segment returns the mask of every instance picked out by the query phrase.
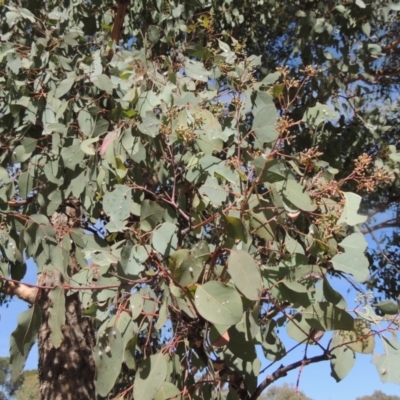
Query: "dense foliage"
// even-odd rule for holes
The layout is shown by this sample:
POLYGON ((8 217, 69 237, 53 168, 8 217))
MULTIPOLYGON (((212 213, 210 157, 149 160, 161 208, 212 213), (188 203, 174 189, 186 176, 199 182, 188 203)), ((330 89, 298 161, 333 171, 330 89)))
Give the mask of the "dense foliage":
MULTIPOLYGON (((399 3, 383 1, 184 1, 144 0, 120 1, 116 7, 109 1, 60 0, 19 2, 9 0, 0 10, 0 147, 0 243, 1 255, 0 274, 4 293, 15 294, 33 304, 21 317, 10 342, 13 377, 18 377, 43 318, 38 293, 47 292, 52 304, 47 311, 50 345, 58 349, 64 341, 65 299, 78 291, 82 309, 96 326, 96 345, 93 350, 96 372, 95 386, 99 397, 116 395, 145 400, 174 397, 210 399, 221 398, 226 382, 229 387, 228 399, 256 399, 266 387, 289 371, 319 361, 331 362, 332 375, 338 382, 348 374, 358 353, 374 353, 375 339, 383 341, 385 353, 372 355, 381 380, 400 383, 400 344, 392 333, 398 329, 398 305, 389 299, 375 303, 365 290, 379 290, 387 298, 398 296, 398 268, 380 248, 370 276, 364 233, 376 231, 367 218, 394 209, 399 197, 398 165, 400 161, 397 92, 399 81, 399 3), (56 271, 63 280, 54 286, 27 287, 19 284, 25 273, 25 259, 33 258, 40 274, 56 271), (285 365, 286 348, 277 328, 304 346, 304 359, 285 365), (66 228, 59 227, 52 216, 73 205, 78 210, 66 228), (261 347, 273 371, 262 383, 257 380, 262 367, 255 346, 261 347), (114 16, 123 5, 128 7, 115 45, 114 16), (359 292, 357 306, 347 305, 345 285, 359 292), (320 347, 319 356, 307 357, 310 344, 320 347), (326 347, 318 342, 325 331, 333 337, 326 347)), ((391 250, 396 249, 398 237, 393 234, 391 250)), ((390 228, 398 229, 398 219, 390 228)))

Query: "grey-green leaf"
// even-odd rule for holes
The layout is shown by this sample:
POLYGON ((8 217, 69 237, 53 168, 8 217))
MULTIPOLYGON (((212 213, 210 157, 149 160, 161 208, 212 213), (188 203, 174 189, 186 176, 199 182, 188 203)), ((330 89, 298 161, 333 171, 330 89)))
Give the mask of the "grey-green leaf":
POLYGON ((345 222, 347 225, 354 226, 366 222, 368 216, 364 216, 359 214, 358 213, 361 201, 361 197, 355 193, 349 192, 344 192, 343 194, 345 198, 345 205, 342 213, 337 223, 339 225, 345 222))
POLYGON ((152 230, 160 223, 163 218, 165 210, 160 205, 155 202, 148 200, 144 200, 141 205, 140 216, 140 221, 141 225, 140 226, 143 231, 148 232, 152 230))
POLYGON ((10 340, 10 354, 11 376, 14 382, 18 379, 23 369, 30 350, 35 342, 41 321, 41 310, 36 302, 32 307, 22 313, 18 317, 18 327, 12 332, 10 340))
POLYGON ((215 281, 210 281, 203 285, 198 285, 195 296, 195 304, 197 309, 201 316, 212 323, 224 325, 233 325, 237 323, 241 320, 243 312, 243 305, 239 294, 233 286, 228 285, 215 281))
POLYGON ((179 400, 183 397, 180 396, 181 391, 173 384, 169 382, 164 382, 154 398, 154 400, 159 400, 174 399, 179 400))
POLYGON ((324 302, 319 302, 311 305, 305 309, 302 313, 306 319, 308 324, 315 329, 327 331, 332 330, 352 330, 354 326, 354 320, 352 316, 344 310, 330 303, 324 302))
POLYGON ((323 123, 328 120, 334 120, 338 118, 339 114, 335 110, 328 106, 324 104, 318 102, 315 106, 308 109, 304 115, 303 120, 309 124, 317 127, 323 123))
POLYGON ((131 189, 129 187, 122 185, 115 185, 114 190, 105 194, 103 201, 104 210, 111 220, 122 221, 128 218, 130 214, 131 193, 131 189))
POLYGON ((293 179, 289 179, 286 181, 275 182, 275 186, 277 190, 282 196, 284 200, 301 210, 311 212, 315 210, 316 206, 313 202, 303 186, 299 183, 293 179))
POLYGON ((59 98, 63 96, 70 91, 71 88, 74 83, 75 79, 73 78, 67 78, 62 81, 61 81, 57 87, 55 94, 55 98, 59 98))
POLYGON ((166 378, 168 367, 165 357, 162 353, 156 353, 158 354, 152 355, 141 362, 135 376, 133 395, 135 399, 146 400, 153 400, 162 386, 166 378))
POLYGON ((400 343, 395 339, 390 339, 384 336, 382 337, 384 345, 385 354, 373 354, 373 362, 379 374, 381 381, 385 383, 389 382, 397 384, 400 384, 400 343))
POLYGON ((95 386, 97 391, 101 396, 105 397, 110 391, 112 389, 119 374, 124 352, 124 342, 122 337, 117 328, 107 328, 100 337, 97 344, 94 349, 94 359, 96 366, 96 371, 95 386))
POLYGON ((262 280, 259 266, 255 262, 248 252, 241 250, 238 251, 232 250, 228 259, 228 271, 236 287, 250 300, 258 300, 262 291, 262 280))
POLYGON ((215 206, 221 206, 225 202, 227 198, 227 194, 228 194, 226 190, 223 186, 219 184, 217 178, 209 176, 204 184, 200 187, 199 192, 202 196, 206 196, 215 206))
MULTIPOLYGON (((353 367, 355 363, 355 353, 349 348, 345 346, 339 346, 330 352, 336 357, 330 359, 331 369, 331 376, 338 382, 342 380, 346 377, 353 367)), ((336 347, 334 346, 340 345, 341 341, 338 334, 334 334, 331 344, 331 347, 336 347)))
POLYGON ((279 134, 275 129, 275 126, 277 118, 277 114, 275 106, 273 104, 262 107, 258 110, 255 116, 253 123, 253 129, 258 140, 262 144, 266 143, 270 143, 274 141, 278 138, 279 134))
POLYGON ((154 232, 152 238, 152 243, 155 249, 165 257, 167 257, 175 251, 176 251, 178 243, 178 231, 177 226, 169 222, 165 222, 158 228, 154 232))
POLYGON ((108 76, 104 74, 100 74, 92 78, 92 80, 95 86, 99 88, 101 90, 105 91, 110 94, 112 94, 113 88, 112 82, 108 76))
POLYGON ((358 282, 365 282, 368 277, 369 273, 369 268, 368 270, 369 263, 367 258, 362 252, 357 255, 343 253, 335 255, 332 259, 333 266, 336 270, 345 272, 353 275, 355 280, 358 282))

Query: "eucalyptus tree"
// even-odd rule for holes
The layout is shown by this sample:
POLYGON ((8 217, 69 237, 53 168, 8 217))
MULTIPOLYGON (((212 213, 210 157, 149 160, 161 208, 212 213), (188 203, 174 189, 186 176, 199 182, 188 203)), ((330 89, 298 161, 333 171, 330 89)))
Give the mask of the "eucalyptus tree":
POLYGON ((330 362, 334 379, 342 380, 352 367, 357 353, 373 353, 377 334, 384 343, 385 353, 372 356, 382 380, 400 383, 397 363, 400 345, 392 334, 398 327, 398 306, 389 299, 374 305, 362 288, 370 273, 362 227, 369 218, 358 211, 364 197, 366 209, 392 205, 398 190, 398 132, 395 126, 395 91, 397 87, 398 18, 399 4, 380 1, 317 2, 169 1, 73 1, 9 1, 1 7, 0 146, 1 277, 3 296, 16 295, 32 306, 18 317, 18 326, 10 338, 12 375, 17 380, 35 339, 39 342, 40 399, 90 399, 116 396, 139 399, 195 398, 202 399, 227 398, 256 399, 265 388, 291 370, 322 361, 330 362), (284 358, 289 352, 278 333, 283 329, 304 348, 304 357, 288 365, 284 358), (348 307, 344 290, 338 292, 333 275, 359 291, 360 306, 348 307), (33 258, 38 270, 38 284, 21 283, 28 258, 33 258), (263 367, 255 351, 258 345, 274 369, 262 382, 257 379, 263 367), (318 341, 325 332, 333 337, 326 347, 318 341), (312 344, 320 349, 320 355, 310 357, 307 351, 312 344))

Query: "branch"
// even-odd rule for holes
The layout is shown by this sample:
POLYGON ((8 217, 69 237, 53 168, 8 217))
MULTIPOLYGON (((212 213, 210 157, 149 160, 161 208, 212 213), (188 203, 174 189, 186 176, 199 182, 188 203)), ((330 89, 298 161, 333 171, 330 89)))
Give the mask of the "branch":
POLYGON ((130 0, 117 0, 117 10, 116 15, 114 19, 113 28, 111 34, 111 38, 117 45, 121 37, 121 29, 122 29, 125 17, 128 11, 128 7, 130 3, 130 0))
POLYGON ((382 52, 385 53, 389 53, 395 51, 400 43, 400 38, 398 38, 395 40, 386 47, 382 49, 382 52))
POLYGON ((252 395, 249 400, 257 400, 264 390, 266 388, 271 384, 282 377, 287 375, 287 372, 309 364, 315 363, 328 360, 336 357, 327 351, 324 354, 317 356, 300 360, 287 366, 282 365, 271 375, 267 376, 263 382, 258 386, 256 390, 252 395))
POLYGON ((400 222, 397 218, 395 218, 390 220, 384 221, 375 225, 371 227, 367 227, 366 229, 360 231, 362 232, 360 233, 367 234, 377 230, 389 228, 399 228, 400 222))
POLYGON ((377 85, 381 84, 381 82, 378 78, 396 76, 400 75, 400 68, 396 68, 398 69, 393 69, 379 70, 371 71, 366 73, 370 78, 360 75, 362 74, 357 74, 347 78, 343 80, 346 84, 358 81, 362 81, 370 85, 377 85))
POLYGON ((395 263, 389 259, 385 252, 382 248, 380 243, 373 230, 366 225, 367 233, 369 233, 372 237, 376 244, 381 254, 388 263, 392 265, 395 270, 399 273, 400 272, 395 263))
POLYGON ((381 203, 372 211, 368 214, 367 215, 368 219, 369 219, 375 215, 386 210, 393 203, 397 204, 400 200, 400 196, 390 196, 386 201, 381 203))
POLYGON ((5 286, 1 289, 5 289, 4 292, 9 295, 15 295, 22 300, 23 300, 30 304, 34 303, 37 297, 38 292, 38 288, 34 287, 30 285, 8 280, 7 278, 0 277, 0 281, 5 282, 5 286))

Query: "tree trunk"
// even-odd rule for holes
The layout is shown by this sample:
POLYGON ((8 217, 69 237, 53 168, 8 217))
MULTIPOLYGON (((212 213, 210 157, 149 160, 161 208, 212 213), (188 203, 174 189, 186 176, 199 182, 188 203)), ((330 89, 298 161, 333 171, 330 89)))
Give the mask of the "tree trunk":
MULTIPOLYGON (((64 291, 65 301, 65 324, 61 327, 62 341, 59 347, 55 348, 50 337, 51 331, 49 324, 49 308, 52 304, 49 294, 49 290, 41 290, 39 301, 42 311, 42 321, 38 335, 39 357, 39 387, 41 400, 92 400, 96 399, 94 386, 95 368, 92 351, 95 344, 95 334, 92 320, 82 316, 81 303, 79 299, 79 292, 68 295, 64 291)), ((61 211, 56 212, 52 217, 52 224, 56 231, 56 237, 60 246, 63 235, 78 224, 80 220, 80 206, 76 204, 70 207, 69 199, 64 205, 61 211)), ((47 271, 43 270, 39 277, 39 286, 62 286, 64 282, 62 275, 58 270, 47 271)), ((74 247, 70 252, 69 268, 71 276, 79 270, 79 266, 75 257, 74 247)))

